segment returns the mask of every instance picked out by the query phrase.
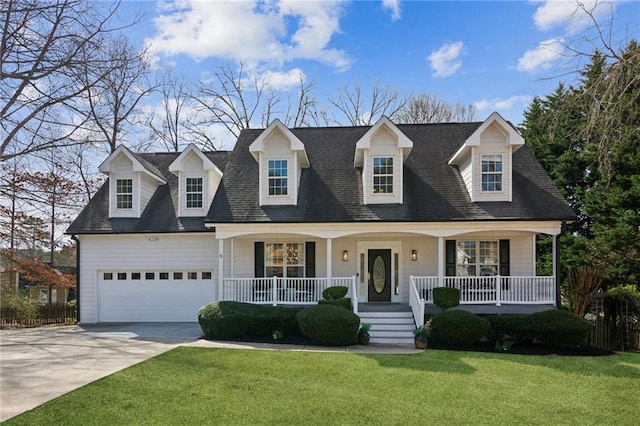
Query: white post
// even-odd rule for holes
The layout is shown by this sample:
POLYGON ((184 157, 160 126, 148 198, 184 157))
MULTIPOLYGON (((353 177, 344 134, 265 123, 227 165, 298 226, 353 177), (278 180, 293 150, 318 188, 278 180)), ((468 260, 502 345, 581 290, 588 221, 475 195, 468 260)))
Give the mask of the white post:
POLYGON ((357 284, 357 279, 354 275, 351 279, 352 304, 354 314, 358 315, 358 305, 357 284))
POLYGON ((224 287, 224 281, 223 283, 224 277, 224 239, 219 239, 218 246, 218 301, 223 300, 224 294, 223 295, 224 287))
POLYGON ((443 237, 438 237, 438 264, 437 268, 438 272, 438 286, 444 286, 444 280, 445 246, 445 241, 443 237))
MULTIPOLYGON (((559 293, 558 286, 559 286, 557 274, 557 236, 553 234, 552 239, 552 265, 553 287, 553 298, 559 306, 559 298, 562 297, 558 295, 559 293)), ((536 293, 539 294, 538 288, 536 293)))
POLYGON ((496 282, 496 306, 501 306, 501 292, 502 282, 501 277, 499 274, 495 276, 496 282))
POLYGON ((273 306, 277 306, 277 284, 278 280, 277 276, 273 276, 272 281, 272 294, 273 306))
POLYGON ((331 286, 332 284, 332 240, 333 239, 329 238, 326 241, 327 248, 326 249, 326 263, 327 261, 326 268, 327 281, 328 280, 327 286, 331 286))

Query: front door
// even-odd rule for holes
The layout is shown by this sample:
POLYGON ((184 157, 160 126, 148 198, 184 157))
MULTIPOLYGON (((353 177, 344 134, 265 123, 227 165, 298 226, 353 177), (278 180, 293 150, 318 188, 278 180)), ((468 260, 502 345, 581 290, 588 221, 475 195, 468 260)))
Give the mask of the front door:
POLYGON ((369 278, 368 287, 368 302, 391 302, 391 249, 370 249, 368 252, 368 274, 369 278))

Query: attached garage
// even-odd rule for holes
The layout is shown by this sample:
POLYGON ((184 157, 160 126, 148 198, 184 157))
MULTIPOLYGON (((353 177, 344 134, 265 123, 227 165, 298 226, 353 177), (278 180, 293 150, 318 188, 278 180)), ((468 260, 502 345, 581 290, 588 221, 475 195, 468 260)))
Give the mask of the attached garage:
POLYGON ((212 271, 188 271, 183 272, 153 271, 132 272, 128 271, 99 271, 97 283, 97 310, 98 322, 197 322, 197 312, 199 308, 213 301, 215 288, 212 271))

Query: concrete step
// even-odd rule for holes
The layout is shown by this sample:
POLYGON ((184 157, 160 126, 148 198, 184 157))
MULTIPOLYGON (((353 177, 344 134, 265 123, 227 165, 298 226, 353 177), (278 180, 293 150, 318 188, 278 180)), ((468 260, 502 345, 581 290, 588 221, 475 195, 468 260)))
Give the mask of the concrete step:
POLYGON ((361 323, 370 323, 372 327, 369 333, 371 337, 371 342, 382 344, 399 344, 406 345, 413 344, 413 338, 414 322, 412 312, 360 312, 361 323))
POLYGON ((379 324, 390 324, 407 325, 411 325, 415 323, 412 318, 407 319, 405 318, 390 318, 386 319, 370 318, 361 318, 361 323, 368 323, 373 326, 379 324))
POLYGON ((396 338, 398 337, 390 338, 384 338, 378 337, 374 339, 372 336, 371 341, 372 342, 378 344, 401 345, 409 345, 414 346, 414 341, 412 336, 409 340, 409 338, 396 338))
POLYGON ((361 318, 413 318, 412 312, 359 312, 358 315, 361 318))

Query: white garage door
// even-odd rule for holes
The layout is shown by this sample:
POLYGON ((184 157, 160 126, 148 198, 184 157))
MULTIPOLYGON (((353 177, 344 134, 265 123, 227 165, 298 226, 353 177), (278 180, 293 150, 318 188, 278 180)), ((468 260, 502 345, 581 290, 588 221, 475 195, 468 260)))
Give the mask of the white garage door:
POLYGON ((98 322, 197 322, 197 312, 199 308, 213 301, 214 293, 213 271, 167 272, 122 272, 100 271, 98 275, 98 322))

